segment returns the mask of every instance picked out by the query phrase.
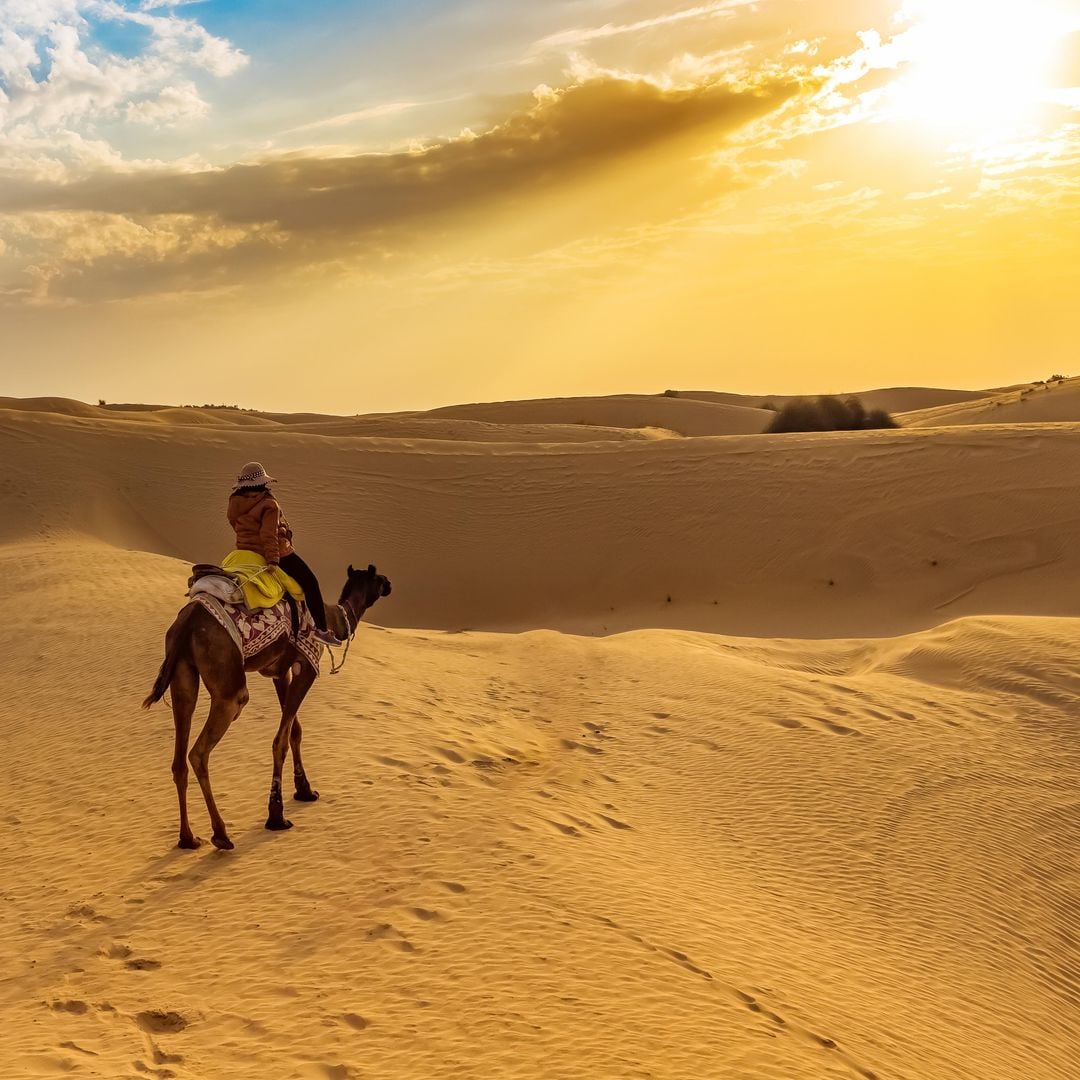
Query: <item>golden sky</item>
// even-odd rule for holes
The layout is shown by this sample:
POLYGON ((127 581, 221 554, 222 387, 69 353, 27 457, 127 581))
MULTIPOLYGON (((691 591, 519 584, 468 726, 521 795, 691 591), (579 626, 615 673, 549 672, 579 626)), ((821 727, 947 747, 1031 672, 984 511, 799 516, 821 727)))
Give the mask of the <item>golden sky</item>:
POLYGON ((902 384, 989 386, 1074 370, 1080 219, 1080 0, 721 0, 697 3, 650 0, 464 0, 375 2, 0 0, 0 395, 66 395, 86 400, 225 401, 254 407, 351 413, 513 397, 716 388, 756 393, 823 392, 902 384))

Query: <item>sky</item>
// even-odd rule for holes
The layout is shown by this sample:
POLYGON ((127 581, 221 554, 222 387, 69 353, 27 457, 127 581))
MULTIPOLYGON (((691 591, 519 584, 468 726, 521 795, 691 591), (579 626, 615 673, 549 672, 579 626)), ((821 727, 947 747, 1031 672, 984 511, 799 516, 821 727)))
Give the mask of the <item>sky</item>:
POLYGON ((1075 371, 1080 238, 1080 0, 307 0, 0 0, 0 396, 57 395, 91 401, 222 402, 255 408, 349 414, 527 397, 711 388, 763 394, 836 392, 891 385, 995 386, 1075 371))

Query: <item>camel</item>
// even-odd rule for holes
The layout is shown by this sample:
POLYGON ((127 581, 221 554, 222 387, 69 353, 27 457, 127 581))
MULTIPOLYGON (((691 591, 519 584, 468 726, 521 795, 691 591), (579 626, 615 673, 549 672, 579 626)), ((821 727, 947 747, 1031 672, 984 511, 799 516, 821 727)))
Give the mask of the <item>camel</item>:
MULTIPOLYGON (((171 768, 179 803, 179 849, 196 849, 203 843, 192 831, 187 809, 188 761, 199 781, 213 827, 212 844, 223 851, 235 848, 210 788, 209 755, 249 700, 246 672, 254 671, 273 679, 282 714, 273 745, 273 769, 266 828, 276 831, 292 828, 283 811, 281 777, 286 751, 291 746, 294 768, 295 800, 308 803, 319 799, 304 771, 301 754, 302 729, 297 714, 317 675, 287 635, 245 661, 227 632, 200 603, 192 602, 182 609, 165 636, 165 658, 150 694, 142 704, 147 710, 170 689, 176 742, 171 768), (198 698, 200 679, 212 698, 208 717, 189 754, 188 747, 192 718, 198 698)), ((391 582, 371 565, 359 572, 350 565, 337 612, 350 639, 366 611, 391 590, 391 582)))

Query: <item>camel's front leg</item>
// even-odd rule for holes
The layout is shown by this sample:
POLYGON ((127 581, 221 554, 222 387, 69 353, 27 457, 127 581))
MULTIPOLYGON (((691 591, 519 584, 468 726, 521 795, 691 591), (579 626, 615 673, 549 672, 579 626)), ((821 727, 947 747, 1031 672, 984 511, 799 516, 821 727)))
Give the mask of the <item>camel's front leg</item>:
POLYGON ((275 831, 282 831, 292 827, 292 822, 284 818, 281 784, 284 760, 289 747, 298 711, 303 700, 314 681, 315 674, 308 664, 300 663, 293 667, 294 673, 285 692, 280 725, 273 743, 273 774, 269 797, 266 828, 275 831))
MULTIPOLYGON (((302 729, 298 716, 293 719, 290 736, 290 745, 293 757, 294 775, 294 799, 303 802, 313 802, 319 798, 319 793, 311 788, 303 766, 301 752, 302 729)), ((285 709, 288 691, 292 678, 291 668, 283 676, 273 679, 281 708, 285 709)))
POLYGON ((302 763, 301 750, 302 730, 298 716, 293 721, 290 737, 290 742, 293 760, 294 774, 294 800, 304 802, 313 802, 318 800, 319 792, 311 788, 302 763))

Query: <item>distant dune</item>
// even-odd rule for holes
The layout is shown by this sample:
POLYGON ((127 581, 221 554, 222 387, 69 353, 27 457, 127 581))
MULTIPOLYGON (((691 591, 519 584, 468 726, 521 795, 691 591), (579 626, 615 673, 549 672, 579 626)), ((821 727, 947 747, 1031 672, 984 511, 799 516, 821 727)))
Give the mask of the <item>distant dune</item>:
POLYGON ((231 475, 244 460, 261 459, 276 476, 303 550, 332 581, 346 561, 384 563, 410 583, 380 617, 395 625, 513 629, 544 627, 602 632, 650 625, 802 637, 905 632, 963 613, 992 612, 1063 614, 1072 610, 1069 594, 1054 583, 1080 565, 1071 537, 1069 499, 1051 500, 1032 521, 1030 491, 1046 491, 1047 476, 1069 477, 1080 462, 1080 428, 1003 428, 990 434, 961 429, 568 443, 484 443, 312 435, 277 425, 265 428, 136 423, 11 410, 0 412, 0 452, 7 463, 1 540, 78 535, 193 561, 216 560, 230 545, 223 509, 231 475))
POLYGON ((580 424, 531 423, 491 423, 436 414, 407 414, 336 419, 332 421, 305 422, 287 425, 289 432, 336 437, 378 438, 404 440, 428 440, 458 442, 545 443, 622 442, 675 437, 674 432, 653 428, 604 427, 580 424))
POLYGON ((1005 390, 979 400, 909 413, 903 419, 906 426, 917 427, 935 427, 959 425, 1073 423, 1080 422, 1080 378, 1057 382, 1032 384, 1005 390))
POLYGON ((665 429, 686 436, 715 436, 760 433, 771 420, 771 414, 764 410, 731 406, 679 397, 635 395, 622 395, 609 397, 544 399, 451 406, 431 411, 428 415, 475 420, 492 423, 537 424, 585 424, 604 427, 665 429))
MULTIPOLYGON (((977 400, 986 397, 992 391, 972 391, 917 387, 903 387, 835 394, 841 397, 855 396, 861 400, 868 410, 882 409, 893 414, 977 400)), ((760 408, 767 403, 780 407, 796 398, 792 395, 746 395, 693 390, 676 392, 679 398, 715 402, 738 407, 760 408)), ((802 396, 819 396, 811 394, 802 396)))
POLYGON ((65 398, 0 399, 0 410, 44 413, 110 422, 176 426, 274 429, 332 437, 344 436, 425 441, 534 443, 623 442, 672 437, 677 433, 654 427, 607 427, 583 424, 531 423, 490 423, 426 413, 389 414, 349 417, 314 414, 278 414, 226 408, 118 405, 96 406, 65 398))

